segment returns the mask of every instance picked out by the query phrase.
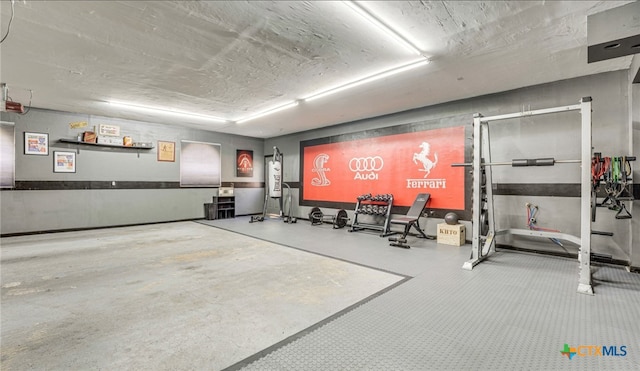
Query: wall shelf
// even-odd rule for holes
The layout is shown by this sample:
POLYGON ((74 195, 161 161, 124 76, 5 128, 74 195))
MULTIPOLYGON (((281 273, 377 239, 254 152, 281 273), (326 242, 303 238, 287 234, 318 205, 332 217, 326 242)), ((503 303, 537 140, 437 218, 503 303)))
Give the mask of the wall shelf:
POLYGON ((128 146, 113 144, 93 143, 81 141, 74 139, 68 139, 62 138, 58 140, 63 143, 67 143, 83 145, 91 146, 119 148, 128 149, 145 150, 149 150, 154 148, 153 146, 149 147, 135 146, 128 146))
POLYGON ((154 148, 153 146, 148 147, 136 146, 129 146, 113 144, 95 143, 87 142, 75 139, 60 138, 58 142, 72 144, 77 144, 76 150, 76 154, 80 154, 80 146, 109 148, 121 150, 133 150, 137 151, 138 159, 140 156, 140 150, 150 150, 154 148))

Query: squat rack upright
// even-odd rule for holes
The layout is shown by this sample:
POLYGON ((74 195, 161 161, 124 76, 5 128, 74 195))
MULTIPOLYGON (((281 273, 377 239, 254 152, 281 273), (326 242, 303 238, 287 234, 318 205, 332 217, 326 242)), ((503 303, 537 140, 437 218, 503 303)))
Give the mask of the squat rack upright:
MULTIPOLYGON (((470 270, 495 251, 495 236, 506 234, 560 239, 569 241, 579 245, 579 281, 577 292, 593 295, 590 264, 591 254, 591 204, 592 193, 591 180, 592 136, 591 97, 583 97, 579 104, 486 117, 478 113, 474 115, 473 138, 473 163, 464 165, 473 165, 472 246, 471 259, 463 264, 463 269, 470 270), (521 229, 515 229, 495 230, 491 166, 502 165, 506 163, 491 163, 491 158, 489 138, 489 123, 494 121, 563 112, 579 111, 581 115, 581 160, 551 161, 556 162, 575 162, 581 164, 580 237, 562 233, 521 229), (482 228, 487 218, 489 228, 482 228), (482 209, 485 201, 486 210, 482 209)), ((535 161, 529 165, 537 165, 535 161)), ((550 165, 543 161, 542 165, 550 165)))

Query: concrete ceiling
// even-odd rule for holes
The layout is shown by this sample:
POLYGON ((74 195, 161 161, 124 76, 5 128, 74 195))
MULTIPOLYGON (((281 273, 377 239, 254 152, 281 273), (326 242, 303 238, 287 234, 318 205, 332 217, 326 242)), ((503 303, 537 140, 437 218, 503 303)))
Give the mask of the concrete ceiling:
MULTIPOLYGON (((629 68, 632 56, 587 64, 587 16, 626 4, 632 1, 363 1, 358 3, 416 45, 432 63, 424 66, 310 102, 300 100, 307 95, 422 58, 379 31, 340 1, 42 1, 16 0, 9 36, 0 46, 0 81, 7 83, 12 100, 28 105, 31 91, 33 107, 201 128, 213 131, 267 138, 440 103, 591 74, 629 68), (216 116, 229 120, 223 123, 123 109, 105 103, 112 100, 216 116), (298 99, 298 106, 240 124, 235 121, 298 99)), ((10 0, 0 0, 2 36, 6 32, 11 13, 10 0)))

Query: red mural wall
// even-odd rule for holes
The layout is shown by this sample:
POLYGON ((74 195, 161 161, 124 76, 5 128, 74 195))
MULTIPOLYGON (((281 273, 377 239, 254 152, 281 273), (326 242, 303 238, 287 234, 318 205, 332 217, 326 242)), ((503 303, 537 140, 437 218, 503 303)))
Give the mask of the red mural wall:
POLYGON ((465 130, 463 126, 459 126, 407 133, 390 135, 333 143, 305 146, 303 152, 303 197, 304 201, 356 202, 356 197, 363 194, 393 194, 394 198, 393 204, 397 206, 410 206, 418 193, 431 193, 429 208, 438 209, 465 210, 465 169, 461 167, 451 167, 451 163, 464 163, 465 130))

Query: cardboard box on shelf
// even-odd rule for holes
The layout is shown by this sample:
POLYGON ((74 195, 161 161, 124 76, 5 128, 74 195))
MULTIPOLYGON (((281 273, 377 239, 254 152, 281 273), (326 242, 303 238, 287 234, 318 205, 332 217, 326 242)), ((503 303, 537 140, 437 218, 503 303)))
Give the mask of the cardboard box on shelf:
POLYGON ((82 140, 85 142, 90 143, 96 143, 97 138, 95 132, 85 131, 83 134, 82 140))

